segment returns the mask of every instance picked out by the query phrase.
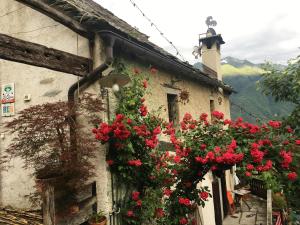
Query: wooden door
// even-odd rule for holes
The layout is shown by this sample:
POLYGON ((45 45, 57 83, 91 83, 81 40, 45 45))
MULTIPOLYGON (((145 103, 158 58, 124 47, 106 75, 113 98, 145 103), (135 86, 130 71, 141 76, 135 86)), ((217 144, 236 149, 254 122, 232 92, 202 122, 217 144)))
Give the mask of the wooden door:
POLYGON ((219 183, 217 179, 216 179, 212 182, 213 196, 214 207, 215 215, 215 224, 218 225, 222 225, 222 213, 220 197, 221 197, 219 189, 219 183))
POLYGON ((226 183, 225 170, 220 177, 221 181, 222 196, 223 202, 223 209, 224 217, 228 215, 229 207, 229 205, 227 197, 227 187, 226 183))

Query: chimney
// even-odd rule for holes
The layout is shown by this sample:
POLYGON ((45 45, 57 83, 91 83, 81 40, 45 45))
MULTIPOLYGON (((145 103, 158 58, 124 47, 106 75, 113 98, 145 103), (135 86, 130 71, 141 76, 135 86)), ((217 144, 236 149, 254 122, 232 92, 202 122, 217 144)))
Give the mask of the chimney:
POLYGON ((222 38, 221 34, 216 34, 215 30, 213 28, 209 27, 207 31, 204 35, 200 35, 199 40, 199 45, 201 48, 202 59, 202 63, 204 66, 204 72, 214 75, 214 77, 218 79, 218 80, 222 80, 221 67, 221 56, 220 49, 221 45, 225 43, 222 38))

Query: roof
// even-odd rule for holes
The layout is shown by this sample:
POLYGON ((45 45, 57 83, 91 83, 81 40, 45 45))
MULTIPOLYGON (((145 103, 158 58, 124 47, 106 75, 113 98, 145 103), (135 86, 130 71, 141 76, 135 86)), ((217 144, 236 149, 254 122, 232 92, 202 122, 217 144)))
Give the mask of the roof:
POLYGON ((5 207, 7 208, 0 208, 0 224, 11 225, 22 225, 26 224, 31 225, 42 225, 43 221, 42 216, 40 211, 29 211, 16 209, 5 207))
POLYGON ((133 27, 123 20, 114 15, 113 13, 103 7, 92 0, 40 0, 45 3, 68 16, 77 21, 88 29, 94 32, 109 28, 118 31, 132 40, 136 40, 139 42, 144 44, 147 48, 155 51, 167 57, 171 60, 184 64, 197 72, 198 76, 205 76, 216 81, 213 81, 219 86, 228 90, 226 91, 232 92, 232 88, 217 79, 210 76, 206 73, 210 70, 203 71, 196 69, 191 65, 187 62, 184 62, 179 59, 158 46, 149 41, 148 36, 142 33, 133 27))

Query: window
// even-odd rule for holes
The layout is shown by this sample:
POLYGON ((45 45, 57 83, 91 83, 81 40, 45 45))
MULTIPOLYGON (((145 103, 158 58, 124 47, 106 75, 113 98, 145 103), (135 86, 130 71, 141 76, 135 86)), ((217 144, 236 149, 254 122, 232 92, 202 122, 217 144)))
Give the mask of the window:
POLYGON ((177 124, 178 122, 178 112, 177 95, 173 94, 167 94, 168 110, 169 122, 173 122, 173 124, 177 124))
POLYGON ((215 111, 215 107, 214 100, 210 100, 210 111, 211 119, 213 119, 212 114, 213 111, 215 111))

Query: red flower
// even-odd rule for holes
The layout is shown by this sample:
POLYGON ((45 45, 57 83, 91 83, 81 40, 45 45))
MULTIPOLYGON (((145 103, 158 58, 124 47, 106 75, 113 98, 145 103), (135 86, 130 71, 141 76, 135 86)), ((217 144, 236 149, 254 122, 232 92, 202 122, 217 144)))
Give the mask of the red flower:
POLYGON ((141 116, 146 116, 148 112, 147 107, 148 106, 142 105, 140 107, 140 112, 141 116))
POLYGON ((288 127, 286 128, 288 133, 293 133, 293 129, 290 127, 288 127))
POLYGON ((179 203, 186 206, 190 206, 191 204, 191 203, 190 199, 186 198, 179 197, 178 202, 179 200, 179 203))
POLYGON ((133 211, 132 210, 128 210, 127 213, 128 218, 129 217, 133 217, 134 215, 133 211))
POLYGON ((251 177, 252 175, 252 173, 248 171, 246 171, 245 174, 247 177, 251 177))
POLYGON ((297 173, 295 172, 290 172, 287 176, 287 178, 291 181, 295 181, 297 178, 297 173))
POLYGON ((251 164, 247 164, 246 169, 250 171, 253 170, 254 170, 254 166, 251 164))
POLYGON ((183 218, 180 219, 179 222, 181 225, 184 225, 188 223, 188 220, 187 219, 183 217, 183 218))
POLYGON ((204 200, 205 202, 207 200, 209 196, 208 192, 204 191, 203 191, 201 192, 200 193, 200 198, 204 200))
POLYGON ((117 122, 121 122, 124 118, 125 116, 122 114, 117 114, 116 116, 116 120, 117 122))
POLYGON ((295 144, 298 145, 300 145, 300 140, 295 140, 295 144))
POLYGON ((200 116, 200 120, 202 121, 206 121, 208 116, 208 114, 204 113, 203 112, 200 116))
POLYGON ((201 150, 203 150, 208 146, 205 144, 201 144, 200 147, 201 150))
POLYGON ((160 134, 161 133, 161 129, 159 125, 158 127, 157 127, 153 130, 153 134, 156 135, 160 134))
POLYGON ((144 80, 143 83, 143 87, 146 88, 148 87, 148 83, 147 80, 144 80))
POLYGON ((165 214, 163 209, 162 208, 158 208, 155 210, 155 214, 157 218, 161 218, 164 217, 165 214))
POLYGON ((225 119, 224 121, 224 125, 231 125, 232 123, 232 121, 228 119, 225 119))
POLYGON ((169 197, 172 193, 173 192, 169 189, 165 189, 163 193, 165 193, 163 194, 169 197))
POLYGON ((174 162, 176 163, 180 163, 181 159, 181 157, 177 155, 174 157, 174 162))
POLYGON ((192 119, 192 115, 189 113, 185 113, 184 118, 183 116, 183 121, 185 121, 186 122, 191 120, 192 119))
POLYGON ((281 164, 282 168, 286 168, 285 169, 289 168, 289 166, 293 159, 292 158, 292 154, 291 152, 287 152, 283 150, 280 151, 280 156, 281 156, 283 160, 281 164))
POLYGON ((137 159, 139 160, 129 160, 128 163, 130 166, 134 166, 138 167, 142 165, 142 164, 141 160, 137 159))
POLYGON ((281 126, 281 122, 280 121, 276 121, 270 120, 268 123, 268 125, 274 128, 279 128, 281 126))
POLYGON ((213 111, 212 114, 212 116, 220 120, 224 118, 224 114, 221 112, 217 111, 213 111))
POLYGON ((106 161, 109 166, 113 165, 114 163, 114 161, 112 160, 108 160, 106 161))
POLYGON ((141 207, 142 205, 142 201, 141 200, 137 200, 136 202, 136 206, 141 207))
POLYGON ((136 191, 133 191, 132 194, 132 198, 135 202, 136 201, 139 199, 140 192, 136 191))

